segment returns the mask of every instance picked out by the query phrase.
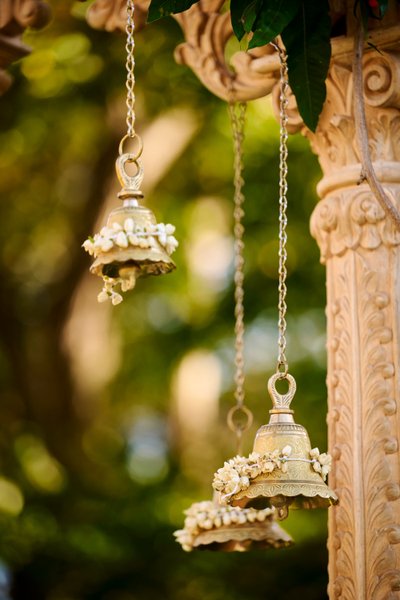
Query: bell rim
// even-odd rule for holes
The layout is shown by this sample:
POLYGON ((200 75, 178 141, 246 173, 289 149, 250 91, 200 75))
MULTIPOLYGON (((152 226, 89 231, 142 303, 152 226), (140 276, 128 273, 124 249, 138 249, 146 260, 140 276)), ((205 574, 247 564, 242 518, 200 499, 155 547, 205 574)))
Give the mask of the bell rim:
POLYGON ((312 498, 320 498, 328 501, 328 505, 338 505, 339 499, 335 492, 328 487, 325 483, 312 483, 305 481, 297 480, 290 483, 276 480, 274 481, 254 482, 245 490, 243 490, 232 496, 231 501, 232 506, 243 506, 243 500, 248 499, 246 505, 253 500, 261 497, 266 498, 273 498, 277 496, 281 496, 293 498, 297 497, 312 498), (302 492, 299 491, 299 486, 302 486, 302 492))
POLYGON ((163 257, 160 252, 160 257, 156 258, 153 260, 148 258, 144 260, 136 259, 132 258, 124 261, 118 259, 114 256, 99 255, 95 260, 90 267, 90 272, 95 275, 102 277, 103 273, 102 271, 104 266, 115 264, 116 268, 125 268, 128 263, 137 267, 137 277, 149 275, 154 273, 147 273, 141 268, 150 265, 159 265, 161 269, 160 273, 166 274, 176 269, 176 265, 172 259, 163 257))
POLYGON ((193 543, 193 548, 199 549, 200 546, 208 546, 212 544, 218 544, 220 547, 229 542, 236 542, 249 543, 249 547, 244 549, 249 550, 254 543, 263 543, 265 548, 281 548, 288 547, 294 544, 293 538, 274 521, 266 521, 262 522, 248 523, 240 525, 234 524, 202 531, 197 534, 193 543))

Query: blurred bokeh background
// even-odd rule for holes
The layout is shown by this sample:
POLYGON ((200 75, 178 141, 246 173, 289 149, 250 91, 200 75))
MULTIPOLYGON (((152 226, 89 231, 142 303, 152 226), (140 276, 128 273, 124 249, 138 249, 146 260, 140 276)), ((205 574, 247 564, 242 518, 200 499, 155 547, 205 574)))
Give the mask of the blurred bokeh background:
MULTIPOLYGON (((125 124, 125 37, 89 29, 83 16, 88 4, 53 0, 54 21, 43 31, 24 36, 35 52, 12 68, 14 85, 0 101, 1 320, 0 489, 0 599, 27 600, 253 600, 326 599, 326 511, 296 512, 283 524, 298 542, 292 549, 243 554, 183 553, 171 535, 183 523, 182 511, 194 501, 210 498, 213 471, 235 452, 234 440, 224 421, 233 400, 232 140, 226 106, 202 86, 190 70, 175 64, 172 52, 183 36, 172 18, 148 26, 136 36, 137 128, 144 141, 145 199, 160 221, 175 223, 180 246, 174 257, 179 267, 172 275, 142 280, 117 308, 95 301, 102 282, 88 273, 89 258, 81 247, 83 240, 101 226, 109 209, 118 205, 114 163, 125 124)), ((255 414, 255 423, 246 440, 245 451, 250 451, 255 430, 267 420, 269 403, 265 384, 276 363, 278 129, 268 98, 249 105, 245 146, 246 210, 246 279, 245 283, 247 402, 255 414)), ((320 174, 317 162, 302 136, 291 136, 289 166, 289 360, 298 384, 296 419, 308 428, 313 445, 326 449, 325 283, 317 247, 309 232, 308 221, 316 199, 315 186, 320 174)))

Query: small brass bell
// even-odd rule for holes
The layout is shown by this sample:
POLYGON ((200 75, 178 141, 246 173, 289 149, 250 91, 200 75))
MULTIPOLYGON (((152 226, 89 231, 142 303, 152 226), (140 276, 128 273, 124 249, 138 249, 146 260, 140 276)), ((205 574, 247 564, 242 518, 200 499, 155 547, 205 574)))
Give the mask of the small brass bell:
POLYGON ((213 484, 214 489, 220 491, 222 500, 234 506, 263 508, 274 505, 278 511, 278 519, 287 517, 289 507, 313 509, 339 503, 336 494, 323 482, 330 470, 331 458, 328 454, 321 454, 317 448, 312 449, 306 429, 302 426, 295 423, 290 405, 296 390, 295 378, 288 374, 277 373, 269 379, 268 388, 273 404, 269 424, 262 426, 257 432, 252 453, 248 458, 236 457, 227 463, 216 473, 213 484), (282 395, 277 391, 275 385, 278 379, 287 379, 289 386, 288 392, 282 395))
POLYGON ((218 500, 218 495, 214 494, 213 501, 207 501, 195 503, 185 512, 185 517, 184 529, 176 531, 174 535, 185 551, 198 550, 206 550, 227 552, 238 551, 242 552, 257 549, 280 548, 289 546, 293 544, 293 540, 278 524, 274 519, 275 509, 270 507, 263 510, 257 510, 253 508, 241 508, 221 505, 218 500))
POLYGON ((99 303, 110 299, 114 305, 122 301, 122 296, 114 289, 120 284, 122 293, 134 288, 137 278, 145 276, 165 274, 176 268, 170 256, 179 244, 174 236, 175 227, 169 224, 157 224, 155 217, 151 210, 138 204, 138 200, 144 198, 140 188, 143 177, 143 170, 139 158, 142 150, 141 143, 137 154, 122 153, 123 139, 120 148, 120 155, 116 162, 116 170, 122 189, 117 196, 123 200, 123 206, 112 211, 108 218, 106 226, 92 238, 86 240, 83 246, 95 259, 90 268, 91 272, 103 278, 104 286, 98 297, 99 303), (138 171, 131 177, 126 171, 126 163, 133 163, 138 171))

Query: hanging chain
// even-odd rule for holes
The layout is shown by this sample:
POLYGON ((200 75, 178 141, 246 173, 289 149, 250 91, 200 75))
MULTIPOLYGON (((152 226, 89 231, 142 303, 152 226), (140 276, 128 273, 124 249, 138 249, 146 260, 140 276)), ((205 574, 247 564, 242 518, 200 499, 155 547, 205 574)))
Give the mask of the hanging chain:
POLYGON ((243 187, 244 183, 243 174, 243 146, 246 109, 246 103, 229 103, 229 111, 232 129, 234 150, 234 260, 235 270, 234 274, 235 322, 235 391, 234 395, 236 404, 229 412, 227 418, 228 425, 235 434, 237 441, 237 453, 241 454, 241 445, 243 433, 251 426, 253 416, 251 412, 245 405, 245 398, 244 383, 245 379, 244 370, 244 284, 244 243, 243 239, 244 229, 242 221, 244 214, 243 204, 244 200, 243 187))
POLYGON ((288 120, 287 110, 288 104, 288 75, 287 56, 285 50, 278 45, 272 44, 277 51, 280 59, 280 148, 279 175, 279 284, 278 288, 279 294, 278 309, 279 313, 278 322, 278 349, 277 372, 285 376, 288 372, 288 362, 286 356, 286 348, 287 344, 286 335, 286 330, 287 326, 286 319, 287 306, 286 301, 287 288, 286 284, 287 270, 286 266, 287 258, 287 192, 288 188, 287 179, 288 168, 287 164, 288 152, 287 144, 288 136, 287 126, 288 120))
POLYGON ((131 138, 135 137, 135 95, 134 90, 135 82, 134 69, 135 65, 134 54, 135 45, 134 36, 134 7, 133 0, 127 0, 127 9, 126 32, 127 38, 125 47, 127 56, 126 63, 127 78, 126 81, 127 96, 126 100, 127 114, 126 120, 127 130, 127 136, 131 138))

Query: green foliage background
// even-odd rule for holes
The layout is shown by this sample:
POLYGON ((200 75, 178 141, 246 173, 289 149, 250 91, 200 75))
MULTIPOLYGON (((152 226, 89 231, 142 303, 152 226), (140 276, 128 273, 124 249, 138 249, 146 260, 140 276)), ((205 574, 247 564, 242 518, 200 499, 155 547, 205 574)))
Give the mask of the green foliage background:
MULTIPOLYGON (((0 122, 1 310, 0 544, 2 599, 49 600, 250 600, 305 598, 315 600, 326 598, 326 511, 296 512, 284 524, 298 544, 289 550, 242 554, 182 553, 171 533, 182 525, 182 510, 194 501, 210 498, 212 473, 234 452, 234 442, 224 422, 232 397, 233 298, 231 265, 214 280, 192 260, 193 247, 203 238, 205 262, 214 260, 206 239, 210 233, 231 246, 232 178, 232 144, 226 106, 203 87, 191 71, 174 63, 173 50, 183 37, 172 18, 149 25, 136 37, 137 112, 139 133, 172 109, 189 111, 197 132, 146 200, 161 221, 175 223, 181 244, 176 254, 177 272, 166 277, 143 280, 111 314, 109 355, 97 370, 110 366, 110 375, 103 385, 89 388, 66 349, 65 331, 82 286, 89 286, 91 294, 82 317, 82 339, 76 343, 86 347, 110 316, 109 308, 95 302, 100 283, 86 274, 90 261, 79 246, 94 226, 113 178, 118 142, 124 131, 124 37, 91 30, 83 19, 84 6, 61 0, 53 2, 54 20, 46 30, 26 37, 36 51, 13 69, 14 85, 1 100, 0 122), (174 402, 174 381, 179 364, 191 352, 201 350, 217 358, 223 377, 219 416, 208 429, 189 436, 183 431, 174 402)), ((256 428, 268 418, 267 378, 273 369, 276 354, 278 130, 268 99, 249 105, 245 148, 246 204, 246 245, 247 397, 256 422, 246 441, 249 451, 256 428)), ((324 272, 307 224, 316 199, 315 186, 321 173, 305 139, 294 135, 290 140, 289 177, 289 360, 298 384, 296 418, 308 427, 313 445, 326 448, 324 272)), ((175 145, 174 135, 164 144, 166 152, 175 145)))

